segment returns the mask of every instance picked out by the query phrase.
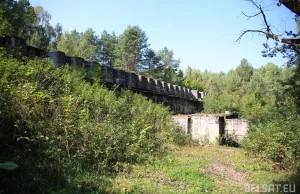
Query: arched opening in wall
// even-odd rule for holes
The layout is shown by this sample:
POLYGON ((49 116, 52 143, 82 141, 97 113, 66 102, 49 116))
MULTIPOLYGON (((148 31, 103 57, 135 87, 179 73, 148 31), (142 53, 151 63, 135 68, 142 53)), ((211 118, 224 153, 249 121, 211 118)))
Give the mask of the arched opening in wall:
POLYGON ((192 126, 192 121, 191 117, 188 117, 188 123, 187 130, 187 134, 191 134, 192 126))

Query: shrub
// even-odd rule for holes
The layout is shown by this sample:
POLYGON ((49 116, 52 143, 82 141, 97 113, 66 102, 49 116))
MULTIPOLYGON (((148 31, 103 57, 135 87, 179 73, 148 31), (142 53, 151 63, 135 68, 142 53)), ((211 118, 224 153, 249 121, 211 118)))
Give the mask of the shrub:
POLYGON ((98 84, 100 80, 96 76, 100 73, 93 74, 94 84, 84 81, 86 74, 85 70, 68 66, 60 68, 54 66, 47 60, 25 60, 21 62, 5 55, 1 51, 0 58, 0 125, 1 129, 0 134, 1 149, 0 156, 0 161, 14 161, 21 167, 12 174, 0 174, 0 191, 3 187, 5 191, 11 192, 38 193, 46 191, 56 191, 65 186, 68 181, 72 180, 81 173, 95 173, 101 175, 118 171, 125 165, 145 161, 151 156, 160 155, 163 151, 162 144, 171 137, 166 136, 169 132, 174 133, 175 126, 167 108, 161 105, 152 103, 145 97, 126 90, 116 93, 98 84))
POLYGON ((279 167, 284 168, 295 167, 300 166, 300 118, 296 111, 295 103, 293 98, 287 98, 283 104, 279 111, 282 112, 275 117, 271 120, 267 120, 263 122, 257 122, 252 125, 250 132, 248 136, 242 143, 243 147, 244 147, 253 154, 257 154, 265 158, 270 159, 278 163, 279 167))

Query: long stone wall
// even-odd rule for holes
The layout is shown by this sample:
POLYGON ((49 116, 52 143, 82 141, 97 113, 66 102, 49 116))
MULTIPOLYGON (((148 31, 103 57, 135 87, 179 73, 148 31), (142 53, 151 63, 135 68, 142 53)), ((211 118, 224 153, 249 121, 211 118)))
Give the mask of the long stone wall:
POLYGON ((191 134, 192 138, 200 144, 216 144, 219 138, 224 135, 226 137, 231 139, 229 140, 238 143, 248 134, 249 127, 250 121, 245 119, 233 118, 229 118, 231 117, 226 118, 226 115, 203 115, 196 114, 192 115, 177 115, 172 117, 178 126, 182 127, 186 134, 191 134))
MULTIPOLYGON (((161 103, 169 107, 175 113, 188 114, 200 112, 203 110, 203 106, 202 99, 206 93, 171 84, 158 80, 157 80, 130 72, 128 72, 107 66, 101 66, 102 70, 102 78, 105 83, 109 85, 118 85, 124 88, 124 87, 129 88, 134 91, 143 94, 156 103, 161 103)), ((0 39, 0 46, 10 48, 19 48, 23 56, 43 58, 49 58, 55 65, 61 66, 68 64, 76 66, 79 65, 84 65, 88 71, 93 71, 94 67, 100 65, 96 62, 92 62, 86 61, 79 57, 74 57, 66 56, 63 52, 59 51, 54 51, 48 52, 31 46, 27 46, 25 40, 17 37, 5 37, 0 39)))

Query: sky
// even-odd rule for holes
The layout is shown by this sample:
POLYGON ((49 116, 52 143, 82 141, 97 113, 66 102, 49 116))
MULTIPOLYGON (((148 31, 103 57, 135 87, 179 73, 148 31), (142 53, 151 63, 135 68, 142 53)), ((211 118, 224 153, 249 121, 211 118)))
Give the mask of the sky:
MULTIPOLYGON (((265 36, 254 34, 248 34, 244 36, 240 43, 234 42, 238 37, 241 31, 249 29, 261 29, 263 22, 261 15, 249 20, 240 12, 250 15, 257 13, 257 9, 250 3, 244 0, 215 0, 211 1, 207 0, 150 0, 146 1, 136 0, 52 0, 29 0, 32 6, 40 5, 52 15, 51 24, 60 23, 65 31, 75 30, 82 32, 91 27, 99 37, 104 30, 110 32, 114 31, 117 35, 121 34, 128 25, 138 25, 148 35, 148 42, 154 50, 163 49, 165 46, 173 51, 176 59, 180 59, 181 63, 180 68, 184 70, 189 66, 203 71, 206 69, 213 72, 226 72, 237 67, 242 59, 245 58, 256 68, 271 62, 279 66, 283 66, 286 61, 280 56, 273 58, 265 58, 260 55, 263 48, 262 44, 267 42, 265 36)), ((294 30, 296 26, 291 12, 283 6, 276 6, 276 0, 261 0, 257 2, 262 5, 266 10, 265 14, 275 33, 281 34, 286 30, 294 30)))

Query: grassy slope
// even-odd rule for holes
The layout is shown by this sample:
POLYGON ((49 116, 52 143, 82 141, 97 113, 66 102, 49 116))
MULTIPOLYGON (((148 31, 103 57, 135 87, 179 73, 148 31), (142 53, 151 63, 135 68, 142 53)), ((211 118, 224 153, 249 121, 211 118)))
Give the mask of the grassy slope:
POLYGON ((118 174, 116 178, 112 181, 114 190, 123 193, 244 193, 245 189, 243 184, 258 184, 285 183, 294 172, 274 170, 274 164, 259 159, 251 156, 247 156, 243 150, 238 148, 223 147, 219 146, 189 147, 184 147, 172 146, 172 153, 167 157, 147 165, 137 165, 129 172, 125 172, 118 174))

